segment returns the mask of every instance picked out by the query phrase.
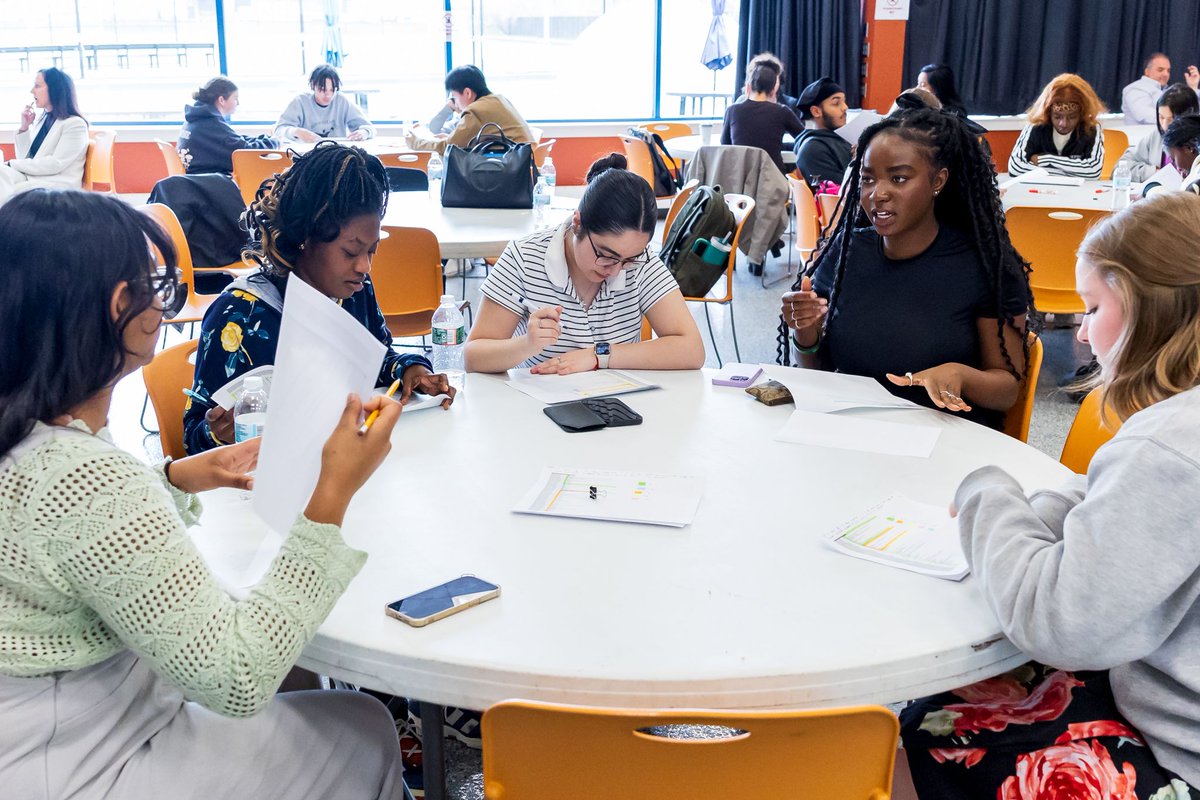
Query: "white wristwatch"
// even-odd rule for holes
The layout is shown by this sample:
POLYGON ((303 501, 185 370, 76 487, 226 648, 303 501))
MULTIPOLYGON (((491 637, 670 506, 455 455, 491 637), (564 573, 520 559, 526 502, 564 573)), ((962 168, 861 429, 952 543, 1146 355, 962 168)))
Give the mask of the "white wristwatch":
POLYGON ((611 350, 610 344, 606 342, 597 342, 595 345, 595 351, 597 359, 597 369, 608 369, 611 350))

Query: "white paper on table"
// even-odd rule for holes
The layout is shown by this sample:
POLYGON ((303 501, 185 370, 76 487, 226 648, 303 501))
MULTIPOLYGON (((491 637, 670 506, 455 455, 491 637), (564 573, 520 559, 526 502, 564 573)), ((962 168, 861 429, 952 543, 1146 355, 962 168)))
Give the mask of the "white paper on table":
MULTIPOLYGON (((448 394, 428 395, 414 392, 409 397, 408 401, 403 407, 401 418, 402 420, 404 414, 409 414, 431 408, 440 407, 441 403, 450 397, 448 394)), ((386 389, 381 387, 376 387, 373 393, 375 395, 381 395, 386 394, 386 389)), ((392 398, 398 401, 398 397, 395 396, 392 398)))
POLYGON ((919 573, 956 581, 965 577, 970 571, 962 550, 956 520, 950 517, 947 508, 913 501, 901 495, 892 495, 833 530, 826 540, 829 545, 839 551, 858 558, 919 573))
POLYGON ((998 184, 998 189, 1003 190, 1020 183, 1039 181, 1044 178, 1049 177, 1049 173, 1045 168, 1037 167, 1028 172, 1012 177, 998 184))
POLYGON ((212 394, 212 400, 224 409, 229 410, 233 409, 241 396, 246 378, 251 377, 260 377, 263 382, 263 388, 269 399, 274 371, 274 365, 263 365, 250 370, 240 375, 223 386, 212 394))
POLYGON ((543 470, 530 490, 512 510, 517 513, 523 513, 611 521, 644 523, 678 527, 692 523, 703 493, 703 479, 691 476, 550 467, 543 470))
POLYGON ((856 114, 844 125, 835 131, 839 136, 851 144, 856 145, 863 131, 871 125, 883 119, 881 115, 872 110, 864 109, 856 114))
POLYGON ((565 375, 550 374, 546 375, 534 375, 527 369, 510 370, 507 385, 543 403, 551 405, 594 397, 608 396, 659 388, 659 386, 619 370, 595 370, 565 375))
POLYGON ((778 441, 892 455, 929 458, 941 433, 940 428, 871 419, 856 415, 836 415, 799 409, 794 411, 775 438, 778 441))
POLYGON ((275 369, 267 419, 253 490, 253 508, 276 532, 286 535, 307 503, 319 477, 322 447, 344 410, 348 394, 355 393, 364 398, 370 397, 388 348, 334 302, 293 275, 289 276, 275 362, 275 369))
POLYGON ((873 378, 842 373, 808 372, 803 373, 805 380, 800 380, 793 372, 785 376, 771 375, 772 379, 785 384, 792 396, 797 409, 820 413, 829 413, 858 408, 878 408, 919 409, 923 407, 906 399, 895 396, 873 378))
POLYGON ((1170 191, 1177 191, 1182 188, 1183 182, 1183 178, 1179 173, 1172 165, 1168 164, 1149 177, 1146 182, 1147 185, 1157 183, 1163 188, 1170 191))

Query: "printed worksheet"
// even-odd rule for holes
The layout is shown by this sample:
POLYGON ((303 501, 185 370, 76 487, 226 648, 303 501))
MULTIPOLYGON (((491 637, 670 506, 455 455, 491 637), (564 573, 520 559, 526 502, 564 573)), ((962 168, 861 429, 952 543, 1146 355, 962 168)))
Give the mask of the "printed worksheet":
POLYGON ((527 369, 509 370, 508 386, 524 393, 545 404, 557 404, 595 397, 608 396, 659 388, 656 384, 619 370, 608 369, 561 375, 534 375, 527 369))
POLYGON ((693 476, 688 476, 550 467, 542 471, 537 480, 513 511, 522 513, 684 527, 692 522, 703 494, 703 479, 693 476))
POLYGON ((961 548, 957 523, 946 507, 916 502, 897 494, 889 497, 835 529, 827 540, 834 549, 858 558, 948 580, 960 580, 968 574, 969 568, 961 548))

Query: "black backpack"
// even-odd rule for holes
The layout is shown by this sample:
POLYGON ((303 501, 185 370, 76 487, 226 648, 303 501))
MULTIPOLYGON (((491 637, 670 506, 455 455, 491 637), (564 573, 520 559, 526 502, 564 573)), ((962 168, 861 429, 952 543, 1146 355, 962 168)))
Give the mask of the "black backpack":
POLYGON ((654 175, 654 190, 656 196, 661 197, 674 195, 683 183, 678 162, 670 156, 662 138, 658 134, 635 128, 630 128, 628 134, 631 138, 635 138, 645 142, 649 148, 654 175))
POLYGON ((725 265, 717 266, 707 263, 692 250, 695 242, 700 239, 731 240, 736 227, 735 217, 727 205, 720 187, 700 185, 696 187, 672 222, 660 256, 675 278, 685 297, 705 297, 725 271, 725 265))

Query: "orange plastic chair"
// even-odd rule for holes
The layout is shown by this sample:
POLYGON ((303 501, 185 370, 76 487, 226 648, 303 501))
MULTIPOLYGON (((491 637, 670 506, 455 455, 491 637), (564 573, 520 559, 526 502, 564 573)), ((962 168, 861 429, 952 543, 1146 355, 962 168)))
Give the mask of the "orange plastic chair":
POLYGON ((725 201, 735 218, 736 226, 724 276, 724 293, 720 294, 720 280, 705 297, 684 297, 685 301, 703 303, 708 328, 714 351, 717 357, 719 366, 724 365, 716 342, 709 311, 709 304, 716 303, 728 306, 732 334, 737 360, 741 362, 733 308, 733 276, 740 237, 745 222, 755 207, 755 200, 747 195, 729 193, 724 195, 725 201))
MULTIPOLYGON (((627 169, 645 179, 653 188, 654 184, 654 170, 649 149, 650 145, 639 139, 621 136, 621 140, 627 160, 627 169)), ((666 165, 673 170, 679 170, 679 164, 672 158, 662 153, 666 165)), ((673 195, 665 195, 662 197, 673 197, 673 195)))
POLYGON ((192 386, 194 375, 194 356, 198 346, 198 340, 193 339, 164 350, 142 369, 142 375, 150 402, 153 407, 158 424, 161 444, 164 455, 176 459, 185 457, 183 419, 188 398, 182 390, 192 386))
POLYGON ((1102 413, 1101 396, 1101 388, 1097 387, 1089 392, 1082 402, 1066 438, 1060 457, 1060 462, 1075 472, 1081 474, 1086 474, 1091 461, 1098 448, 1111 439, 1120 429, 1122 423, 1111 411, 1106 414, 1102 413))
POLYGON ((551 139, 544 142, 540 142, 535 146, 533 155, 536 168, 540 169, 543 165, 546 158, 550 156, 557 139, 551 139))
POLYGON ((656 122, 637 127, 651 133, 656 133, 665 141, 669 139, 674 138, 693 135, 694 132, 689 124, 677 122, 656 122))
POLYGON ((107 130, 90 130, 82 185, 85 190, 110 194, 116 194, 115 183, 114 145, 117 133, 107 130))
POLYGON ((186 174, 186 169, 178 152, 173 144, 159 139, 154 140, 163 158, 166 168, 168 177, 186 174))
MULTIPOLYGON (((170 207, 159 203, 153 203, 142 206, 141 211, 157 221, 171 239, 175 247, 180 287, 187 289, 187 302, 172 319, 163 321, 163 325, 201 322, 215 297, 198 295, 195 289, 194 271, 189 246, 178 219, 170 207)), ((161 266, 161 254, 157 254, 161 266)))
POLYGON ((665 244, 667 238, 672 224, 680 211, 695 189, 699 184, 699 180, 694 178, 687 181, 680 189, 674 198, 666 216, 662 232, 662 240, 660 247, 665 244))
POLYGON ((1111 213, 1105 210, 1085 209, 1014 207, 1006 212, 1007 226, 1012 243, 1021 255, 1032 264, 1030 282, 1036 310, 1043 313, 1074 314, 1086 312, 1086 308, 1075 290, 1075 252, 1090 227, 1111 213))
POLYGON ((412 169, 416 169, 428 174, 428 165, 432 155, 432 151, 415 151, 411 152, 401 152, 383 153, 376 155, 385 167, 398 167, 412 169))
POLYGON ((394 337, 424 337, 432 332, 432 316, 438 307, 443 293, 443 283, 440 251, 436 236, 428 229, 385 226, 387 236, 381 240, 372 264, 371 276, 379 306, 394 337))
POLYGON ((790 189, 792 205, 795 215, 795 234, 793 241, 803 263, 816 247, 822 231, 822 220, 818 212, 814 193, 797 169, 786 176, 790 189))
POLYGON ((1004 423, 1004 433, 1023 442, 1027 442, 1029 427, 1037 384, 1044 355, 1044 349, 1041 340, 1031 333, 1029 337, 1029 354, 1026 366, 1025 377, 1020 386, 1018 400, 1005 414, 1004 423))
POLYGON ((1102 133, 1104 146, 1104 155, 1100 180, 1107 180, 1111 179, 1113 171, 1128 147, 1129 143, 1128 136, 1123 130, 1103 129, 1102 133))
POLYGON ((244 202, 248 205, 252 202, 262 182, 290 168, 293 159, 286 151, 268 150, 235 150, 232 154, 232 178, 240 189, 244 202))
POLYGON ((799 711, 727 711, 606 709, 522 701, 504 701, 484 713, 483 761, 484 795, 488 800, 603 800, 652 797, 658 800, 692 800, 696 798, 737 798, 741 800, 775 800, 786 797, 886 800, 890 795, 899 728, 897 717, 885 708, 874 706, 799 711), (672 725, 719 726, 730 729, 724 738, 684 738, 670 735, 672 725))

